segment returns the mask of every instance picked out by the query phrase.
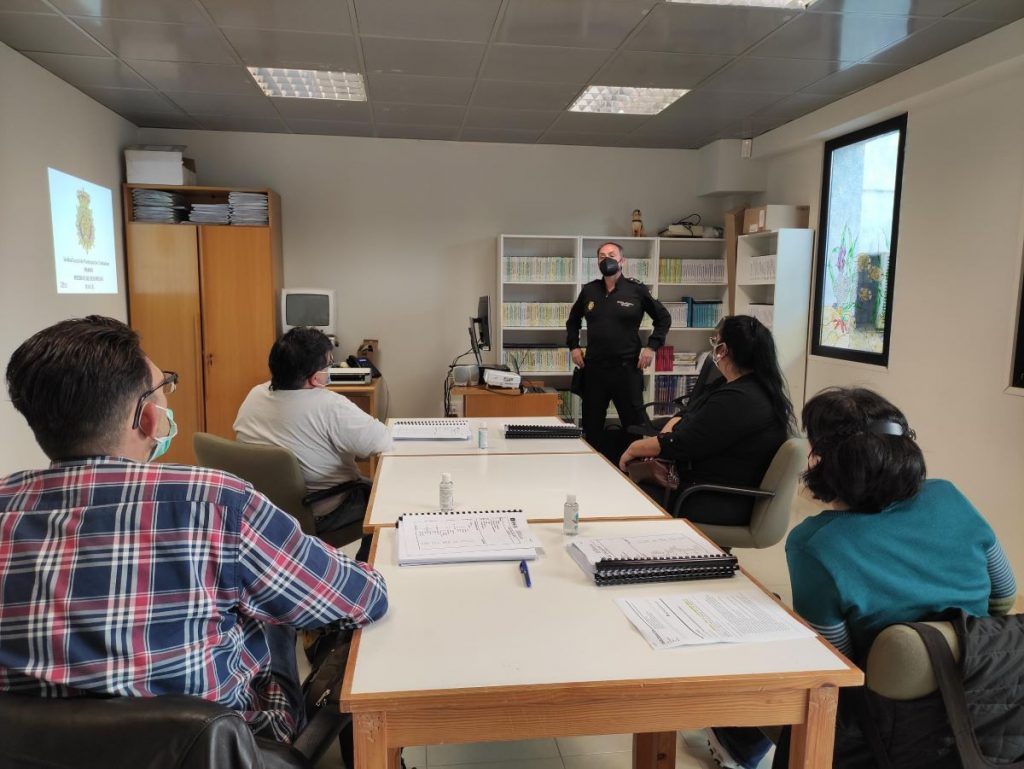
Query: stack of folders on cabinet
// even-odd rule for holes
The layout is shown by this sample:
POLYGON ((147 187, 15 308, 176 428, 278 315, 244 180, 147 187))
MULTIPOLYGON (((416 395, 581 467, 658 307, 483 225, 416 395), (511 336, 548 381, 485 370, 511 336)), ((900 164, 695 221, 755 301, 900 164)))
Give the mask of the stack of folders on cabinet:
POLYGON ((536 558, 539 544, 529 527, 524 512, 519 509, 414 513, 400 516, 397 522, 398 558, 399 566, 470 562, 532 560, 536 558))
POLYGON ((185 218, 188 205, 184 196, 178 193, 160 190, 144 189, 132 189, 133 209, 132 221, 139 222, 164 223, 176 223, 181 221, 185 218))
POLYGON ((231 224, 242 225, 266 225, 268 221, 268 199, 266 194, 260 193, 251 193, 232 191, 228 197, 231 224))
POLYGON ((664 582, 732 577, 738 568, 737 559, 703 538, 687 526, 681 524, 670 533, 625 537, 597 538, 578 538, 567 546, 570 554, 585 573, 593 577, 597 586, 632 583, 664 582))
POLYGON ((505 439, 576 439, 581 438, 583 433, 581 428, 571 425, 508 424, 505 428, 505 439))

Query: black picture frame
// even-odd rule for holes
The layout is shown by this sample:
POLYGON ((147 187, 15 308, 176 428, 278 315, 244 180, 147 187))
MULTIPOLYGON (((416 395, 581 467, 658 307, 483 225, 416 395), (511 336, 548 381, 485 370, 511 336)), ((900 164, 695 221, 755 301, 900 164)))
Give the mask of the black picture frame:
POLYGON ((821 200, 815 264, 815 287, 812 311, 812 330, 811 355, 883 366, 888 365, 892 323, 892 315, 895 286, 895 271, 898 252, 898 234, 907 123, 908 115, 904 114, 831 140, 824 144, 821 200), (883 347, 880 353, 832 346, 822 342, 822 312, 829 228, 832 156, 835 151, 898 130, 898 147, 888 268, 886 275, 886 299, 884 313, 883 347))

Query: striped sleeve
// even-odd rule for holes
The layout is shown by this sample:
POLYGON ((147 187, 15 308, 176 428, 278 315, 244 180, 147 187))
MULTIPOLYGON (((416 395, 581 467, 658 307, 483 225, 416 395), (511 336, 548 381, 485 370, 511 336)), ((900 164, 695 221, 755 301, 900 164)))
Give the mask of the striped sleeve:
POLYGON ((1014 575, 1009 563, 998 541, 996 541, 986 552, 987 568, 991 584, 989 610, 991 614, 1005 614, 1012 610, 1017 591, 1017 587, 1014 575))
POLYGON ((818 625, 809 621, 810 626, 840 652, 849 657, 852 652, 852 642, 847 621, 842 621, 832 625, 818 625))

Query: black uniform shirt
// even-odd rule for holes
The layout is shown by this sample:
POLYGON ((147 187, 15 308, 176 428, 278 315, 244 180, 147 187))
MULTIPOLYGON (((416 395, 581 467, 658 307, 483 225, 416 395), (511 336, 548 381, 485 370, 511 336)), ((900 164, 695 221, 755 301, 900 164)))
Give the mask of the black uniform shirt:
POLYGON ((634 279, 621 276, 616 282, 611 293, 606 293, 604 279, 600 278, 584 284, 567 320, 567 343, 570 349, 579 348, 582 319, 586 317, 588 338, 587 355, 590 360, 637 357, 642 346, 638 330, 645 311, 655 322, 646 346, 655 351, 664 344, 666 334, 671 324, 671 316, 661 303, 654 299, 645 285, 634 279))

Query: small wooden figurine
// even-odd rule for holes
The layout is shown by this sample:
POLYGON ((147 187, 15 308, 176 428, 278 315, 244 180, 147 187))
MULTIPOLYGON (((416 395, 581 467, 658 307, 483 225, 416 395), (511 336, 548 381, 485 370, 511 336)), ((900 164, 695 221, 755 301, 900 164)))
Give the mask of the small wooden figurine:
POLYGON ((643 224, 641 216, 641 211, 638 209, 634 209, 632 216, 632 235, 635 237, 641 237, 645 235, 643 224))

